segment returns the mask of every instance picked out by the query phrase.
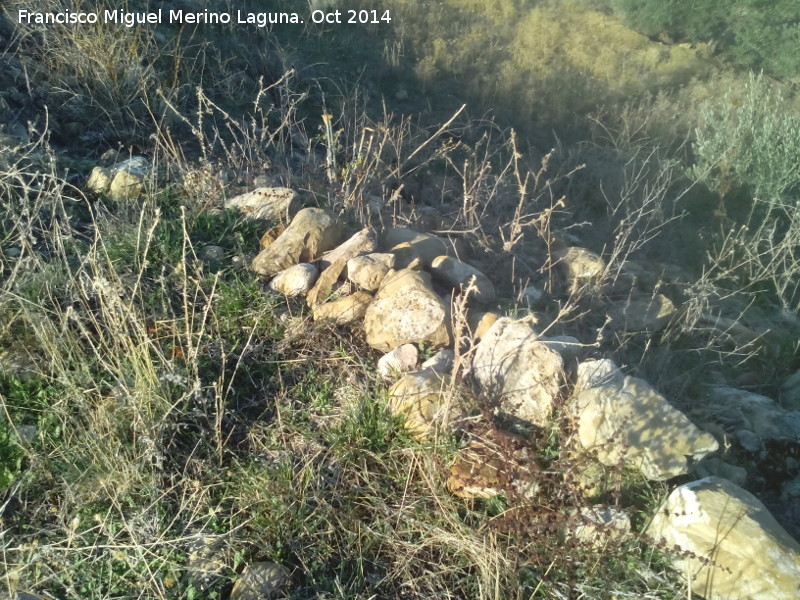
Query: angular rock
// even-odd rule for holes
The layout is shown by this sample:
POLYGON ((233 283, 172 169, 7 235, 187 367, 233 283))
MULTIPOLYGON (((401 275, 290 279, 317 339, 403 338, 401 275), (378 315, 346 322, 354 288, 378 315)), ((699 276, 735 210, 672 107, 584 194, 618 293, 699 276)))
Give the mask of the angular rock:
POLYGON ((614 305, 608 313, 612 320, 612 325, 617 331, 638 332, 648 332, 655 333, 662 330, 670 321, 677 311, 672 302, 665 296, 661 294, 653 296, 642 296, 634 298, 629 298, 614 305))
POLYGON ((469 311, 467 318, 467 323, 474 340, 479 341, 483 338, 496 321, 501 318, 500 314, 492 311, 486 312, 475 312, 469 311))
POLYGON ((324 252, 336 246, 340 240, 342 228, 337 218, 328 211, 317 208, 305 208, 299 212, 283 233, 270 245, 259 253, 252 261, 251 268, 259 277, 271 277, 289 267, 304 262, 312 262, 324 252))
POLYGON ((91 172, 87 182, 87 189, 98 194, 103 193, 107 193, 114 175, 113 169, 109 167, 95 166, 91 172))
POLYGON ((430 358, 423 362, 421 366, 421 370, 431 370, 438 374, 443 375, 449 374, 451 372, 455 358, 455 354, 453 350, 449 349, 440 350, 430 358))
POLYGON ((569 283, 571 291, 576 291, 587 283, 597 283, 605 271, 606 265, 600 256, 588 249, 576 247, 556 249, 553 253, 553 258, 569 283))
POLYGON ((342 261, 346 263, 351 259, 362 254, 367 254, 373 252, 377 249, 377 235, 374 229, 365 228, 355 234, 350 238, 332 250, 325 253, 320 260, 320 266, 323 270, 335 262, 342 261))
POLYGON ((800 444, 800 411, 789 411, 782 408, 770 398, 754 393, 725 386, 713 386, 706 409, 715 421, 719 423, 728 431, 750 431, 763 442, 773 442, 795 444, 800 444))
POLYGON ((462 293, 471 287, 470 298, 481 303, 491 303, 497 298, 494 286, 485 274, 474 267, 455 258, 447 256, 437 256, 431 263, 430 271, 438 278, 450 286, 459 289, 462 293))
POLYGON ((417 365, 418 357, 418 350, 416 346, 412 344, 403 344, 380 358, 377 365, 378 373, 383 379, 389 379, 403 373, 415 370, 417 365))
POLYGON ((260 562, 247 565, 235 583, 230 596, 231 600, 267 600, 277 597, 290 581, 290 573, 287 568, 272 562, 260 562))
POLYGON ((581 362, 577 368, 576 382, 573 395, 577 395, 581 391, 591 388, 611 384, 617 387, 621 387, 624 377, 624 375, 613 361, 609 359, 600 359, 581 362))
POLYGON ((334 289, 338 280, 344 269, 346 264, 344 261, 340 260, 324 269, 313 287, 308 294, 307 299, 307 303, 309 307, 313 308, 327 300, 335 291, 334 289))
POLYGON ((220 265, 225 259, 225 248, 215 245, 209 245, 204 247, 203 247, 199 254, 199 258, 203 261, 211 264, 212 265, 220 265))
POLYGON ((443 255, 453 256, 457 254, 453 243, 448 239, 406 228, 390 228, 384 233, 383 246, 396 256, 396 268, 400 269, 405 268, 415 259, 420 259, 424 266, 428 267, 436 257, 443 255))
POLYGON ((800 595, 800 544, 789 535, 756 497, 723 478, 709 477, 677 487, 655 514, 645 533, 669 548, 677 547, 682 551, 675 554, 674 565, 678 572, 691 575, 693 592, 710 600, 796 600, 800 595))
POLYGON ((450 468, 446 486, 454 496, 467 499, 476 498, 488 498, 512 491, 529 500, 536 495, 539 486, 538 481, 541 471, 534 451, 522 438, 499 430, 491 430, 479 438, 471 440, 468 446, 460 450, 450 468))
POLYGON ((449 346, 451 339, 447 307, 433 290, 429 274, 405 269, 386 277, 366 312, 364 324, 368 344, 374 348, 386 352, 406 343, 423 344, 434 347, 449 346))
POLYGON ((145 179, 150 171, 150 164, 146 158, 139 156, 134 156, 111 167, 98 166, 93 169, 87 183, 87 188, 96 193, 108 193, 112 199, 119 201, 138 198, 144 188, 145 179))
POLYGON ((150 171, 150 166, 149 162, 146 158, 139 156, 135 156, 118 164, 112 169, 113 174, 111 182, 108 189, 108 194, 115 201, 132 200, 138 198, 144 190, 145 180, 150 171))
POLYGON ((544 344, 549 348, 560 354, 565 361, 575 359, 579 355, 582 345, 577 338, 570 336, 556 336, 552 337, 541 337, 537 340, 544 344))
POLYGON ((601 463, 607 466, 627 465, 637 468, 650 480, 665 480, 688 472, 690 459, 699 460, 718 449, 718 444, 714 437, 700 430, 645 381, 629 376, 623 379, 581 391, 573 398, 572 405, 577 422, 577 439, 582 448, 594 452, 601 463))
POLYGON ((629 515, 621 510, 605 506, 587 506, 580 509, 571 511, 571 517, 575 522, 570 524, 565 533, 569 536, 573 536, 594 548, 599 550, 609 543, 617 543, 624 540, 631 531, 631 524, 629 515))
POLYGON ((429 370, 404 374, 390 389, 388 395, 388 407, 392 415, 403 417, 406 429, 413 438, 421 440, 431 437, 443 429, 449 430, 464 414, 464 409, 458 397, 448 398, 446 380, 429 370))
POLYGON ((393 254, 389 253, 371 253, 352 258, 347 261, 347 278, 361 288, 367 291, 377 291, 384 278, 394 266, 395 258, 393 254))
POLYGON ((205 535, 193 540, 188 549, 188 561, 186 567, 186 575, 192 585, 202 591, 208 590, 212 586, 222 577, 227 568, 223 546, 225 539, 222 535, 205 535))
POLYGON ((358 291, 350 295, 333 301, 316 305, 313 309, 313 316, 315 321, 326 320, 332 320, 338 325, 347 325, 359 322, 364 316, 369 305, 372 300, 372 296, 368 292, 358 291))
POLYGON ((226 200, 225 207, 238 209, 250 220, 267 220, 289 222, 300 209, 300 200, 298 194, 293 189, 282 187, 259 187, 251 191, 226 200))
POLYGON ((783 382, 781 386, 781 406, 786 409, 795 411, 800 410, 800 371, 797 371, 783 382))
POLYGON ((286 227, 285 225, 276 225, 265 232, 260 239, 260 247, 262 250, 266 248, 277 240, 280 235, 285 231, 286 227))
POLYGON ((725 462, 715 457, 709 457, 699 462, 694 468, 693 473, 696 477, 701 478, 713 476, 723 478, 741 487, 745 485, 747 478, 747 473, 746 469, 725 462))
POLYGON ((308 263, 300 263, 282 271, 276 275, 270 283, 270 288, 275 291, 289 297, 293 297, 306 294, 311 290, 318 277, 318 270, 315 265, 308 263))
POLYGON ((471 368, 471 372, 481 392, 491 399, 500 399, 503 412, 538 426, 544 426, 549 418, 564 379, 563 361, 560 355, 538 340, 538 335, 528 321, 516 321, 506 317, 496 321, 476 347, 471 368))

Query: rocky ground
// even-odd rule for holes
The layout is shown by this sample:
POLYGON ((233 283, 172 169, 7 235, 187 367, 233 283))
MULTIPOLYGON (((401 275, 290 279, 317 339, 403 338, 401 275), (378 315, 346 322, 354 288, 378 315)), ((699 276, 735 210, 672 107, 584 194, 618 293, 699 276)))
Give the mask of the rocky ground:
POLYGON ((607 199, 574 207, 570 196, 586 199, 598 166, 583 180, 576 158, 601 155, 599 146, 548 154, 522 148, 515 134, 460 118, 420 128, 389 114, 373 121, 357 100, 332 118, 284 75, 258 86, 271 105, 240 116, 198 91, 198 110, 178 106, 146 136, 133 101, 111 124, 57 99, 87 88, 68 83, 7 21, 0 21, 0 196, 3 200, 0 245, 0 389, 5 413, 0 436, 1 543, 7 567, 3 582, 12 598, 147 598, 612 597, 797 598, 800 578, 800 319, 770 290, 753 292, 740 275, 671 262, 703 231, 678 218, 676 188, 697 186, 653 155, 627 154, 627 164, 640 164, 635 194, 620 184, 618 205, 607 199))

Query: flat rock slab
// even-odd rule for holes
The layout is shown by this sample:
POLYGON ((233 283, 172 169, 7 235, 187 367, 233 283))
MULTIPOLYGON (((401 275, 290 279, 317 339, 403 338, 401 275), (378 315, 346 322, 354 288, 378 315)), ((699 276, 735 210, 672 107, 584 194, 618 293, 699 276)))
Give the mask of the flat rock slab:
POLYGON ((366 312, 364 324, 369 345, 383 352, 388 352, 397 347, 407 343, 424 344, 435 347, 449 346, 451 338, 447 308, 432 287, 430 274, 404 269, 386 277, 366 312))
POLYGON ((289 222, 300 209, 300 202, 298 194, 293 189, 282 187, 259 187, 251 191, 231 198, 225 201, 225 208, 234 208, 240 210, 249 220, 269 220, 285 222, 289 222))
POLYGON ((676 487, 656 513, 645 534, 664 543, 667 548, 678 547, 683 553, 676 553, 674 560, 678 573, 691 573, 693 592, 710 600, 797 600, 800 596, 800 544, 788 534, 755 496, 725 479, 710 477, 676 487))
POLYGON ((471 372, 482 394, 492 399, 499 399, 503 411, 515 417, 541 427, 547 423, 564 379, 563 358, 541 341, 532 324, 523 320, 517 321, 504 317, 496 321, 477 345, 472 363, 471 372))
POLYGON ((582 448, 594 452, 601 463, 607 466, 627 465, 637 468, 650 480, 665 480, 689 472, 689 459, 699 460, 718 449, 718 443, 713 436, 699 429, 644 380, 628 376, 603 385, 582 390, 572 399, 572 406, 577 422, 578 441, 582 448))
POLYGON ((340 241, 342 230, 341 224, 333 214, 323 209, 315 208, 305 208, 298 213, 283 233, 271 244, 260 252, 252 261, 251 268, 260 277, 269 278, 290 267, 300 263, 310 263, 317 259, 322 253, 335 247, 340 241))

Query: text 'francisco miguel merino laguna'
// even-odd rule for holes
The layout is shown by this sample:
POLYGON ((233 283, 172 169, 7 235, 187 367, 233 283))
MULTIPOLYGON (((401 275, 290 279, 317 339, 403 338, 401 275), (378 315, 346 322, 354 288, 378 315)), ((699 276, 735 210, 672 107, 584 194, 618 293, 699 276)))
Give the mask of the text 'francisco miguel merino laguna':
POLYGON ((77 25, 102 23, 123 25, 129 27, 146 24, 196 24, 200 25, 231 24, 247 24, 265 27, 275 24, 304 23, 297 13, 276 12, 272 13, 260 12, 256 13, 237 10, 234 18, 230 13, 205 11, 197 12, 158 9, 150 12, 131 12, 121 9, 98 12, 75 12, 67 10, 60 12, 37 12, 22 9, 18 10, 18 23, 23 24, 48 24, 77 25))

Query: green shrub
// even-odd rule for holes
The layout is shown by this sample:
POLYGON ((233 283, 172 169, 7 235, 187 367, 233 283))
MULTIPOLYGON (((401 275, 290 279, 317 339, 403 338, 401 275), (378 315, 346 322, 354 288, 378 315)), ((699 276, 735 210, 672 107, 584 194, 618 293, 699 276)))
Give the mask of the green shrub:
POLYGON ((624 19, 629 26, 649 36, 665 36, 675 42, 714 42, 723 55, 743 67, 764 70, 773 76, 790 77, 800 73, 800 54, 797 50, 800 39, 800 4, 792 0, 725 0, 721 1, 709 0, 694 1, 686 0, 612 0, 613 7, 622 13, 624 19))

